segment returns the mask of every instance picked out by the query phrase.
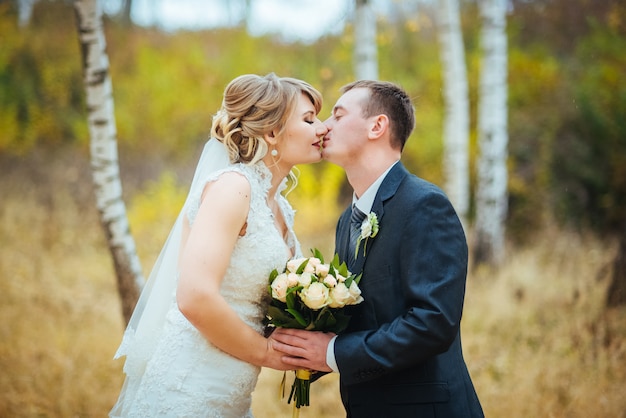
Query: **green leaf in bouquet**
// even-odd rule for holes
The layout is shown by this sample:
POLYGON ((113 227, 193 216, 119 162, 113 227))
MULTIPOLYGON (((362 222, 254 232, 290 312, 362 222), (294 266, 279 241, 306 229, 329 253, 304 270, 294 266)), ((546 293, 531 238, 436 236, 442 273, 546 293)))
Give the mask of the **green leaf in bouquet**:
POLYGON ((339 266, 340 264, 340 262, 339 257, 337 253, 335 253, 333 258, 330 264, 334 266, 339 266))
POLYGON ((309 323, 301 314, 298 310, 294 309, 287 309, 287 312, 289 312, 303 328, 309 325, 309 323))
POLYGON ((353 277, 348 277, 345 281, 344 283, 347 288, 350 288, 351 285, 353 280, 354 280, 353 277))
POLYGON ((297 296, 297 292, 302 289, 302 286, 296 286, 298 287, 291 288, 287 290, 286 297, 286 304, 289 309, 296 309, 296 302, 298 298, 297 296))
POLYGON ((271 285, 274 280, 278 275, 279 274, 276 268, 270 273, 268 281, 270 285, 271 285))
POLYGON ((271 324, 277 327, 292 328, 304 328, 294 317, 284 310, 271 304, 268 308, 267 316, 271 324))
POLYGON ((333 332, 337 334, 341 332, 346 329, 350 320, 350 316, 346 315, 341 312, 338 312, 334 317, 336 321, 333 327, 333 332))
POLYGON ((296 293, 303 289, 303 286, 298 285, 300 286, 295 286, 287 289, 287 295, 292 294, 298 294, 296 293))
POLYGON ((347 264, 344 262, 343 262, 337 266, 336 269, 338 273, 345 277, 347 277, 349 274, 348 267, 347 269, 347 264))
POLYGON ((323 331, 332 331, 337 321, 333 312, 330 308, 324 307, 319 313, 315 319, 316 329, 323 331))
POLYGON ((312 250, 313 255, 320 260, 323 265, 324 263, 324 258, 321 252, 316 248, 312 250))
POLYGON ((309 261, 308 257, 304 262, 301 263, 301 264, 296 271, 296 274, 302 274, 307 265, 309 261))

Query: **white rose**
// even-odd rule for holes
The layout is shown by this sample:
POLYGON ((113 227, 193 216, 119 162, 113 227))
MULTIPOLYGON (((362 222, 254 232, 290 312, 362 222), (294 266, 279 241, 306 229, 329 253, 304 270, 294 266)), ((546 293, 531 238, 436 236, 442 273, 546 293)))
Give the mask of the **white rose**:
POLYGON ((302 300, 310 309, 317 310, 322 308, 329 303, 329 289, 323 284, 319 282, 313 282, 309 287, 304 289, 300 292, 302 300))
POLYGON ((315 273, 316 271, 316 266, 320 265, 321 264, 321 260, 315 257, 311 257, 310 256, 309 261, 305 267, 304 271, 310 273, 315 273))
POLYGON ((356 282, 352 280, 351 286, 350 284, 349 290, 351 297, 350 301, 345 302, 348 304, 354 305, 362 302, 364 300, 361 296, 361 291, 356 282))
POLYGON ((297 270, 304 261, 306 261, 306 258, 298 258, 296 259, 292 259, 287 262, 286 267, 288 272, 295 273, 297 272, 297 270))
POLYGON ((329 305, 332 308, 339 308, 344 306, 348 301, 352 300, 352 296, 349 290, 344 283, 338 283, 336 287, 332 288, 329 293, 331 301, 329 305))
POLYGON ((303 286, 305 288, 309 287, 311 284, 313 277, 311 273, 307 272, 304 272, 299 275, 298 280, 299 285, 303 286))
POLYGON ((337 279, 331 275, 327 275, 323 280, 323 284, 324 283, 330 287, 332 288, 336 286, 337 284, 337 279))
POLYGON ((314 267, 316 267, 315 272, 319 277, 324 277, 328 275, 330 269, 330 265, 328 264, 319 264, 314 267))
POLYGON ((286 299, 287 290, 289 287, 287 276, 284 272, 283 274, 278 275, 271 284, 272 297, 281 301, 285 303, 286 299))
POLYGON ((336 273, 336 277, 337 281, 342 283, 346 281, 346 277, 345 277, 338 273, 336 273))
POLYGON ((295 273, 288 273, 287 276, 288 285, 290 288, 295 286, 298 285, 299 281, 299 276, 295 273))

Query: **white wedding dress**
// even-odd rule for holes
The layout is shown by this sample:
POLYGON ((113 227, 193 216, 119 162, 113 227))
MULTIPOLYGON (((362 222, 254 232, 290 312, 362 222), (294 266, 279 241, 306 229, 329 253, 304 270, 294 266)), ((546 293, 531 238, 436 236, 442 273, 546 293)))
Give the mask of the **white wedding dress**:
MULTIPOLYGON (((161 336, 157 339, 154 352, 147 362, 144 374, 134 377, 128 375, 121 395, 110 416, 153 418, 158 417, 230 417, 234 418, 251 417, 251 396, 256 384, 260 368, 239 360, 220 350, 207 341, 180 312, 172 294, 161 336)), ((268 287, 268 275, 274 269, 281 270, 292 254, 300 255, 300 248, 293 231, 293 210, 285 198, 278 191, 277 198, 289 231, 287 237, 282 237, 275 225, 272 213, 265 200, 270 187, 271 173, 262 161, 252 166, 236 164, 212 175, 205 181, 212 181, 225 171, 235 171, 245 175, 251 187, 250 207, 245 235, 239 238, 232 254, 231 261, 221 287, 222 296, 247 324, 262 334, 264 329, 262 322, 269 302, 268 287)), ((188 211, 188 222, 193 223, 199 207, 201 189, 197 196, 190 196, 191 205, 188 211)))

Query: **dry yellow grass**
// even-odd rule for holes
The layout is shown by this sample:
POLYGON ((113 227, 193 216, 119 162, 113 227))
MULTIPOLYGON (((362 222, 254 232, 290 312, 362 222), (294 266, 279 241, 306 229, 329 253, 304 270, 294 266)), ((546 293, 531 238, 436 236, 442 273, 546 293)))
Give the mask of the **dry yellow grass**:
MULTIPOLYGON (((463 324, 463 342, 466 359, 487 417, 626 417, 626 309, 605 311, 603 301, 614 246, 593 237, 576 235, 561 231, 545 231, 531 248, 510 249, 507 261, 500 271, 477 270, 469 278, 463 324)), ((95 212, 87 203, 77 203, 62 183, 45 199, 28 184, 13 189, 0 183, 3 194, 0 215, 0 417, 104 417, 114 402, 122 383, 121 362, 111 360, 123 330, 112 267, 95 212)), ((283 373, 266 370, 261 375, 253 400, 253 409, 257 418, 290 416, 291 406, 278 398, 278 385, 283 373)), ((326 376, 312 386, 312 406, 301 411, 302 418, 343 416, 336 376, 326 376)), ((330 246, 331 230, 316 236, 302 236, 303 245, 330 246)), ((160 242, 168 230, 159 225, 153 239, 160 242)), ((159 248, 155 244, 138 242, 139 248, 159 248)), ((149 264, 156 254, 141 255, 149 264)))

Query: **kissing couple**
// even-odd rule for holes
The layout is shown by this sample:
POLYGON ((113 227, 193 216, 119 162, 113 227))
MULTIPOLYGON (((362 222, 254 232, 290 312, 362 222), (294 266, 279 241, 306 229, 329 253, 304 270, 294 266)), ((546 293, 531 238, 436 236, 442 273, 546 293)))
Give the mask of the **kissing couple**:
POLYGON ((461 352, 460 330, 469 253, 463 228, 449 200, 438 187, 408 172, 399 159, 415 124, 414 107, 406 91, 392 82, 361 80, 344 86, 330 116, 323 123, 318 117, 322 107, 322 95, 306 81, 269 74, 265 76, 243 75, 232 80, 225 89, 221 107, 212 120, 211 137, 203 150, 185 203, 154 266, 115 357, 125 356, 124 371, 127 377, 110 417, 252 417, 251 398, 262 366, 280 370, 304 369, 340 375, 341 396, 347 417, 483 417, 483 412, 461 352), (350 272, 363 274, 359 283, 364 301, 350 308, 351 319, 347 329, 339 334, 279 328, 266 337, 264 325, 269 299, 266 280, 273 269, 282 269, 288 260, 302 256, 301 246, 293 230, 295 212, 283 194, 294 165, 319 162, 322 158, 343 168, 354 191, 352 204, 342 213, 337 225, 335 247, 339 258, 347 262, 350 272), (362 220, 373 213, 378 218, 379 231, 361 252, 356 245, 362 220))

